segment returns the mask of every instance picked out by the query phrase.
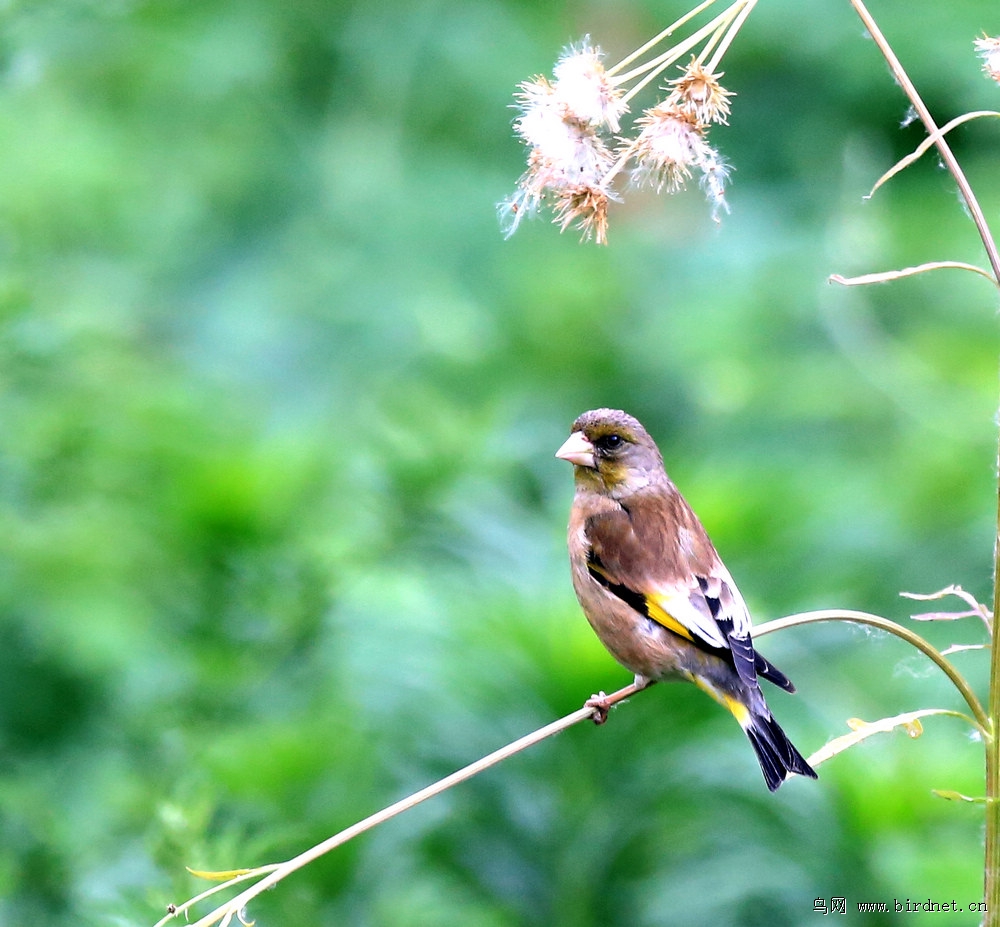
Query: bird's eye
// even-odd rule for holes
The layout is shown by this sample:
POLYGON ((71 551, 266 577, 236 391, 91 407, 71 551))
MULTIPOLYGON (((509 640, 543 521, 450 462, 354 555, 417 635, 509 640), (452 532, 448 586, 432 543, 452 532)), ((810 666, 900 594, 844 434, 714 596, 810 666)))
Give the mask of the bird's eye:
POLYGON ((595 444, 599 450, 607 452, 612 452, 618 449, 624 442, 623 437, 615 432, 602 436, 596 440, 595 444))

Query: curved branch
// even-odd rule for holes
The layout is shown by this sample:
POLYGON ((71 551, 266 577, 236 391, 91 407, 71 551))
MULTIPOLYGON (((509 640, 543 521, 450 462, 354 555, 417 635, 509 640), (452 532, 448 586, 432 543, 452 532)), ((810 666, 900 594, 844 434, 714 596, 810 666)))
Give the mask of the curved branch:
POLYGON ((938 269, 959 269, 973 272, 982 276, 991 282, 995 282, 991 274, 983 268, 963 262, 953 261, 936 261, 897 270, 863 275, 849 278, 839 274, 829 275, 828 282, 848 286, 856 286, 887 282, 938 269))
MULTIPOLYGON (((160 927, 181 913, 186 914, 194 902, 218 891, 259 875, 265 876, 222 905, 200 918, 192 927, 209 927, 215 923, 228 924, 255 897, 296 871, 357 836, 464 781, 509 757, 543 740, 599 713, 641 691, 644 687, 631 684, 607 696, 601 695, 601 708, 589 704, 509 744, 354 824, 285 862, 237 872, 233 877, 182 905, 172 905, 168 915, 156 924, 160 927)), ((198 873, 204 877, 228 876, 229 873, 198 873)))
POLYGON ((945 673, 962 696, 972 713, 983 738, 991 741, 993 736, 990 721, 980 702, 968 683, 951 662, 932 645, 919 635, 899 624, 883 617, 864 612, 849 610, 828 609, 797 614, 773 620, 754 627, 753 633, 755 637, 793 626, 832 621, 843 621, 875 627, 895 635, 921 651, 945 673))
POLYGON ((957 159, 895 53, 869 11, 861 0, 849 0, 886 61, 893 75, 905 93, 935 144, 945 165, 952 175, 967 206, 985 248, 993 273, 994 283, 1000 286, 1000 255, 979 202, 957 159))
POLYGON ((974 119, 986 117, 1000 117, 1000 113, 993 111, 976 111, 963 114, 953 119, 944 126, 935 130, 922 141, 913 152, 901 159, 891 168, 878 179, 865 199, 871 199, 874 194, 885 182, 905 168, 919 159, 929 148, 937 143, 939 139, 958 126, 974 119))

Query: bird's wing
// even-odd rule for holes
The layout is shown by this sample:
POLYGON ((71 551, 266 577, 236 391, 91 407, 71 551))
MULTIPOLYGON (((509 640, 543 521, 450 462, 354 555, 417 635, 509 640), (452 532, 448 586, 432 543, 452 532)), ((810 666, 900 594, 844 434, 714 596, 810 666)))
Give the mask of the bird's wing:
POLYGON ((766 662, 755 653, 750 634, 751 620, 744 599, 687 505, 680 530, 687 533, 681 540, 676 527, 677 519, 662 522, 639 509, 605 510, 586 519, 585 532, 588 544, 588 568, 595 579, 642 614, 698 646, 733 663, 740 677, 752 685, 766 662))

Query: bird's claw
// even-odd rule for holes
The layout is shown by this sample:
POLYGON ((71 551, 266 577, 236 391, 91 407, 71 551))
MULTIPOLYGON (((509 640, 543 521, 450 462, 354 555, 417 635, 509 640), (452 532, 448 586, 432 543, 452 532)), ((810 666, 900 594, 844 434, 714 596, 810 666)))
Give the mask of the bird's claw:
POLYGON ((602 690, 596 694, 591 696, 585 703, 585 707, 592 709, 592 719, 595 725, 601 725, 606 722, 611 705, 607 695, 602 690))

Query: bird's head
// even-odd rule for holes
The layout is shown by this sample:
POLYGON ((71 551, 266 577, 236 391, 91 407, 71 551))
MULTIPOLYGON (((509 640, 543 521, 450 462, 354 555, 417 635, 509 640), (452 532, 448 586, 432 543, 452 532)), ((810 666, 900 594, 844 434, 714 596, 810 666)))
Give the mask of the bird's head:
POLYGON ((555 456, 573 463, 578 485, 585 485, 616 497, 630 494, 664 478, 662 457, 655 443, 641 424, 635 418, 620 410, 599 409, 585 412, 573 423, 570 436, 557 452, 555 456))

